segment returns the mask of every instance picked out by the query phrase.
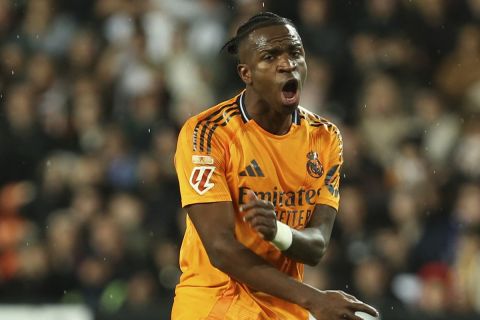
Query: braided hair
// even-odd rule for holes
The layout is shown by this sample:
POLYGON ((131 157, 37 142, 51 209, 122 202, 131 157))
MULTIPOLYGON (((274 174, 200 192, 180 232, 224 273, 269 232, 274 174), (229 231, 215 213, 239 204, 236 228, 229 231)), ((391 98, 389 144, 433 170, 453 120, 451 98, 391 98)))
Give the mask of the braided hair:
POLYGON ((220 51, 222 52, 225 51, 232 55, 236 56, 238 53, 240 43, 253 31, 260 28, 273 25, 290 25, 296 28, 292 21, 286 18, 280 16, 276 14, 269 12, 263 12, 253 16, 247 21, 240 26, 237 30, 236 35, 227 42, 223 46, 220 51))

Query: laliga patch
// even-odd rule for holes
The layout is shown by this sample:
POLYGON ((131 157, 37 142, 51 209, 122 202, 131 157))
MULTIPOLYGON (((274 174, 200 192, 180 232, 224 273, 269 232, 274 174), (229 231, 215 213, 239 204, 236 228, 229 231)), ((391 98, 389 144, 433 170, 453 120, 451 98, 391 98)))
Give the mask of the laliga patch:
POLYGON ((192 162, 193 164, 204 165, 210 165, 214 164, 214 159, 210 156, 204 156, 196 155, 192 155, 192 162))
POLYGON ((199 166, 193 168, 189 181, 194 190, 199 194, 202 195, 213 187, 215 183, 211 183, 210 180, 215 168, 214 166, 199 166))

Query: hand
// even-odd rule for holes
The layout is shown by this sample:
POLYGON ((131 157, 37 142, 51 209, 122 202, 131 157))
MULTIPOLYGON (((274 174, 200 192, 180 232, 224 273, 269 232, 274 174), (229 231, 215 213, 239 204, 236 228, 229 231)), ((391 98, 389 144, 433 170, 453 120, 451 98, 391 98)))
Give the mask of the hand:
POLYGON ((372 307, 360 301, 353 296, 341 291, 326 290, 328 291, 319 291, 319 295, 315 297, 311 303, 311 306, 307 307, 316 320, 362 320, 362 318, 355 315, 355 312, 360 311, 364 312, 378 318, 379 314, 378 311, 372 307))
POLYGON ((273 240, 277 232, 276 218, 276 214, 274 210, 274 206, 271 202, 264 200, 258 199, 254 192, 248 189, 247 200, 248 202, 240 207, 240 211, 247 212, 243 219, 255 230, 259 233, 262 238, 268 241, 273 240))

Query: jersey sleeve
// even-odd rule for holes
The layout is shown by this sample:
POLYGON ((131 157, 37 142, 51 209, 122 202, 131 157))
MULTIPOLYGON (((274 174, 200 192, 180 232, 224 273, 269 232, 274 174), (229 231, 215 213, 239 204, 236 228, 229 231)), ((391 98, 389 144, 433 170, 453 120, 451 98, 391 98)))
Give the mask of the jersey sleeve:
POLYGON ((333 126, 331 129, 331 136, 329 148, 328 162, 325 167, 325 175, 324 184, 321 189, 319 197, 317 199, 317 204, 326 204, 338 210, 339 204, 339 197, 340 173, 343 162, 343 144, 341 134, 337 127, 333 126))
POLYGON ((231 197, 227 183, 225 170, 226 164, 226 154, 218 136, 212 135, 209 148, 201 151, 196 146, 194 149, 194 142, 197 135, 193 133, 200 130, 193 121, 188 121, 181 130, 178 138, 177 149, 175 155, 175 166, 180 188, 182 207, 192 204, 199 203, 205 203, 225 201, 231 201, 231 197))

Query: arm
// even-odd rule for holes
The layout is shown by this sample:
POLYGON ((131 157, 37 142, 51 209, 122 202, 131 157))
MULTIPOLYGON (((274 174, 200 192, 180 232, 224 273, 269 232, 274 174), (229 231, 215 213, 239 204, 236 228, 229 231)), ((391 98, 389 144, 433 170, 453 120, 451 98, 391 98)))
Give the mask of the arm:
POLYGON ((325 205, 316 205, 315 209, 310 221, 305 229, 301 230, 292 229, 293 237, 292 245, 283 253, 293 260, 314 266, 318 264, 325 253, 328 246, 337 211, 332 207, 325 205))
MULTIPOLYGON (((311 219, 306 227, 302 230, 296 230, 291 228, 293 239, 291 246, 282 253, 292 259, 299 262, 314 266, 318 264, 325 253, 329 242, 337 210, 327 205, 320 204, 316 205, 311 219)), ((247 212, 245 219, 265 240, 272 241, 277 233, 276 215, 272 203, 258 199, 252 191, 249 191, 249 202, 242 207, 242 211, 247 212)))
POLYGON ((213 203, 203 203, 190 205, 186 207, 188 214, 194 225, 206 250, 212 265, 237 280, 256 290, 264 292, 299 305, 310 311, 318 320, 343 319, 362 320, 353 313, 357 311, 363 311, 372 315, 378 314, 373 308, 340 291, 321 291, 300 282, 283 273, 255 254, 236 240, 234 234, 234 211, 231 202, 215 202, 213 203))
POLYGON ((316 294, 316 290, 303 284, 284 274, 237 241, 234 236, 234 211, 231 202, 216 202, 218 203, 195 204, 187 207, 187 212, 195 227, 206 250, 210 260, 213 266, 226 273, 241 282, 256 290, 262 291, 305 307, 308 305, 308 297, 316 294))

